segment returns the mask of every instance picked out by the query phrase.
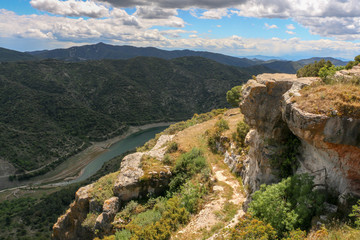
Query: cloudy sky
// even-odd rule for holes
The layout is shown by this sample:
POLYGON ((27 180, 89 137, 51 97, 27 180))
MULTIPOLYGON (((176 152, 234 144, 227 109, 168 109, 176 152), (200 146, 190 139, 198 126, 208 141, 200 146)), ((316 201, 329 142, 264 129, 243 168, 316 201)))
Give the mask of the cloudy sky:
POLYGON ((360 54, 360 0, 179 0, 20 0, 0 0, 0 47, 23 51, 60 48, 102 42, 117 45, 150 46, 166 49, 181 49, 204 50, 236 56, 264 55, 269 56, 280 56, 290 58, 299 58, 315 56, 330 56, 351 59, 356 55, 360 54))

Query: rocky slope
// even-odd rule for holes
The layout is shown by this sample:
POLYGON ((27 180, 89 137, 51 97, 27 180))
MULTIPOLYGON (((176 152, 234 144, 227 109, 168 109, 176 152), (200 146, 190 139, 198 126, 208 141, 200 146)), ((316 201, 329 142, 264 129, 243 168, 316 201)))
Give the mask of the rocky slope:
POLYGON ((331 116, 308 113, 301 110, 292 100, 292 96, 300 96, 299 90, 317 80, 316 78, 303 78, 297 79, 295 75, 285 74, 263 74, 256 77, 256 80, 249 80, 243 92, 244 99, 240 106, 246 121, 252 129, 247 136, 247 141, 251 147, 247 158, 244 162, 244 168, 242 172, 244 183, 253 191, 258 190, 261 183, 272 183, 279 180, 279 169, 274 168, 272 161, 281 155, 288 140, 295 135, 300 142, 297 157, 299 166, 296 171, 313 175, 318 186, 330 189, 343 197, 349 194, 360 195, 360 120, 344 116, 331 116))
MULTIPOLYGON (((312 114, 301 110, 292 97, 301 95, 300 89, 315 82, 317 78, 298 78, 294 75, 286 74, 262 74, 249 81, 243 89, 243 100, 240 107, 246 121, 251 129, 245 138, 250 147, 246 156, 247 148, 243 147, 241 151, 234 140, 234 134, 243 118, 236 108, 221 115, 223 119, 229 123, 230 129, 223 132, 216 146, 219 154, 212 153, 209 149, 207 140, 220 118, 216 117, 171 135, 164 135, 159 138, 156 145, 148 152, 138 152, 125 157, 118 172, 114 174, 110 183, 112 194, 99 202, 96 192, 106 188, 106 184, 98 182, 80 189, 76 194, 76 200, 53 227, 53 239, 76 239, 93 238, 97 232, 97 236, 114 234, 113 226, 118 220, 115 216, 128 200, 143 198, 149 194, 156 195, 163 190, 170 181, 172 174, 168 167, 154 163, 148 168, 144 168, 143 157, 150 156, 156 162, 163 162, 167 141, 175 142, 178 147, 176 156, 189 151, 194 147, 205 149, 205 156, 212 169, 211 178, 211 190, 199 212, 191 216, 187 225, 171 233, 173 239, 216 239, 226 233, 225 226, 232 227, 244 213, 241 207, 245 200, 242 186, 230 171, 241 174, 245 190, 249 193, 258 190, 261 184, 278 182, 282 178, 285 170, 289 173, 308 173, 313 176, 317 187, 330 190, 338 195, 340 200, 344 200, 349 194, 360 196, 360 120, 344 116, 312 114), (87 228, 84 224, 95 209, 98 213, 93 229, 87 228), (290 169, 285 169, 280 164, 284 155, 291 156, 290 169), (225 208, 232 205, 235 209, 231 215, 221 220, 221 216, 226 214, 225 208)), ((108 175, 103 179, 109 179, 108 175)))
POLYGON ((75 201, 70 206, 66 213, 60 217, 53 227, 52 239, 90 239, 94 238, 94 230, 101 234, 107 234, 111 233, 112 227, 111 223, 113 222, 115 216, 122 204, 131 200, 145 197, 149 194, 156 194, 162 191, 167 185, 171 176, 171 172, 166 167, 159 172, 153 171, 150 174, 158 175, 158 177, 152 178, 143 178, 145 174, 141 166, 141 162, 143 155, 155 157, 160 161, 163 157, 167 148, 163 146, 174 136, 168 135, 162 135, 158 140, 156 145, 150 151, 144 152, 137 152, 126 156, 123 160, 119 171, 112 174, 111 182, 109 178, 110 175, 105 176, 106 182, 110 182, 111 193, 108 199, 99 199, 97 192, 102 192, 106 187, 100 181, 100 185, 92 184, 86 186, 79 189, 76 193, 75 201), (90 212, 100 212, 96 218, 94 229, 90 229, 82 224, 90 212))

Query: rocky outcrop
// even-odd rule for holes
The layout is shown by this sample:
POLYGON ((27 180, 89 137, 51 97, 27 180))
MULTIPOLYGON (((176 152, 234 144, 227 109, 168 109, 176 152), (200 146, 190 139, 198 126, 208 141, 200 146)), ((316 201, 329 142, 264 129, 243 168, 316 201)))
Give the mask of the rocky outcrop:
POLYGON ((99 234, 110 234, 112 229, 112 224, 111 224, 116 214, 119 210, 119 198, 117 197, 112 197, 104 202, 103 207, 103 211, 97 218, 94 226, 95 230, 98 230, 99 234))
POLYGON ((116 214, 125 203, 133 199, 141 198, 160 193, 166 189, 171 177, 171 172, 169 167, 165 167, 161 172, 155 174, 152 172, 156 177, 145 177, 145 173, 141 165, 141 160, 144 155, 150 156, 161 161, 166 151, 166 143, 174 137, 170 135, 162 135, 155 146, 149 152, 138 152, 128 155, 122 160, 120 170, 113 187, 114 196, 104 201, 104 203, 99 203, 96 199, 92 198, 93 184, 88 185, 79 189, 76 194, 76 198, 64 215, 58 218, 58 221, 54 224, 53 229, 52 239, 61 240, 71 240, 92 239, 94 236, 94 230, 82 226, 83 221, 87 218, 88 213, 93 212, 100 214, 96 219, 94 228, 99 236, 105 235, 112 232, 112 223, 116 214))
POLYGON ((86 239, 92 239, 92 232, 86 231, 88 230, 81 226, 82 221, 86 218, 89 211, 89 202, 91 198, 89 192, 90 188, 91 190, 93 186, 92 184, 81 188, 77 191, 75 197, 75 201, 70 205, 70 209, 67 210, 65 214, 58 218, 58 221, 54 224, 53 229, 53 233, 52 238, 61 240, 66 239, 79 239, 78 236, 82 236, 86 239))
POLYGON ((353 79, 351 78, 356 77, 360 77, 360 65, 356 65, 358 66, 354 66, 352 69, 346 70, 341 70, 335 73, 335 78, 353 79))
POLYGON ((298 173, 307 172, 315 177, 316 184, 329 188, 340 194, 360 194, 360 120, 346 117, 319 115, 305 112, 298 108, 297 103, 291 101, 292 96, 300 96, 299 89, 318 80, 314 78, 298 78, 294 75, 286 74, 263 74, 256 77, 256 80, 249 80, 244 89, 243 93, 244 99, 239 107, 244 115, 245 120, 252 129, 248 134, 246 140, 251 147, 247 158, 244 162, 244 167, 242 173, 244 183, 252 191, 257 190, 262 183, 272 183, 278 181, 277 169, 271 167, 271 162, 283 149, 284 142, 292 133, 301 141, 298 158, 299 164, 298 173))

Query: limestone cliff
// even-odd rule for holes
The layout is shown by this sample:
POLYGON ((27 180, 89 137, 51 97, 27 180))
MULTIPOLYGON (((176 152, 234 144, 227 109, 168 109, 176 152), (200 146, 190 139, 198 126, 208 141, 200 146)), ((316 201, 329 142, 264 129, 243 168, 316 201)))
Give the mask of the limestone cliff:
POLYGON ((286 74, 262 74, 253 79, 248 81, 243 90, 244 99, 240 105, 241 110, 244 115, 245 120, 252 129, 248 134, 246 140, 250 146, 250 150, 241 173, 243 177, 244 184, 252 191, 258 190, 261 183, 272 183, 278 181, 278 170, 271 166, 271 161, 278 156, 283 150, 286 139, 293 134, 300 140, 299 153, 297 157, 299 165, 296 171, 300 173, 308 173, 314 176, 316 184, 333 190, 341 196, 349 194, 360 195, 360 120, 344 116, 330 116, 305 112, 298 107, 296 102, 291 101, 292 96, 300 96, 299 90, 317 80, 316 78, 298 78, 294 75, 286 74))
POLYGON ((108 178, 105 182, 109 180, 112 175, 116 178, 111 180, 114 185, 110 186, 114 195, 102 202, 95 197, 97 191, 101 191, 105 188, 104 184, 97 188, 95 188, 96 183, 88 185, 79 189, 76 194, 75 200, 65 214, 58 218, 58 220, 54 225, 52 239, 61 240, 93 239, 95 230, 99 235, 112 233, 112 225, 115 215, 123 204, 131 200, 148 196, 148 194, 156 194, 166 188, 171 176, 171 172, 166 166, 158 172, 146 172, 142 169, 141 160, 144 155, 153 157, 160 162, 165 154, 166 148, 165 144, 172 139, 173 135, 162 135, 158 140, 156 145, 150 151, 144 152, 137 152, 126 156, 122 161, 120 171, 104 177, 108 178), (91 228, 87 227, 83 224, 89 213, 96 214, 95 224, 91 228), (155 177, 145 177, 146 173, 148 175, 155 175, 155 177))

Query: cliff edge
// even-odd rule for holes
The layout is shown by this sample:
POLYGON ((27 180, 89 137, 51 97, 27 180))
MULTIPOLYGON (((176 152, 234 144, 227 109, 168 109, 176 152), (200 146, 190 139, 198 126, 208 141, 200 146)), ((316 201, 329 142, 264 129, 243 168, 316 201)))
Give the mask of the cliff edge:
MULTIPOLYGON (((282 171, 280 164, 286 163, 280 162, 284 152, 289 151, 296 155, 294 161, 288 159, 294 173, 308 173, 315 177, 314 181, 317 186, 335 191, 341 198, 351 194, 360 196, 360 120, 350 116, 334 114, 315 114, 303 110, 293 97, 301 97, 300 89, 317 83, 318 78, 298 78, 294 75, 288 74, 262 74, 247 82, 243 89, 243 95, 244 99, 240 105, 241 110, 247 123, 252 129, 248 134, 246 139, 250 147, 248 156, 244 163, 244 167, 241 173, 243 177, 244 184, 248 185, 251 192, 258 190, 260 185, 264 183, 268 184, 279 181, 282 171), (297 141, 298 145, 294 147, 289 145, 297 141)), ((302 96, 310 98, 312 96, 302 96)))

